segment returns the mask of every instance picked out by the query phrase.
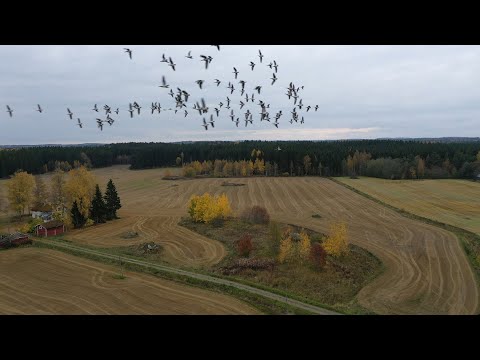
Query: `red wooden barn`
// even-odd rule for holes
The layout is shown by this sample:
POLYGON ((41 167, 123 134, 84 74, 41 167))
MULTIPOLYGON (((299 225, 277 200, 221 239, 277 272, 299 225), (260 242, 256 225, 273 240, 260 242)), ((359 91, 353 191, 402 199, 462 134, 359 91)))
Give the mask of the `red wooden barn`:
POLYGON ((0 248, 8 248, 14 246, 18 246, 24 244, 31 244, 32 242, 27 234, 17 232, 15 233, 3 236, 0 236, 0 248))
POLYGON ((44 236, 42 237, 54 236, 62 234, 65 232, 65 228, 64 224, 60 221, 56 220, 51 220, 53 221, 46 222, 42 224, 37 225, 35 228, 35 232, 37 236, 44 236))

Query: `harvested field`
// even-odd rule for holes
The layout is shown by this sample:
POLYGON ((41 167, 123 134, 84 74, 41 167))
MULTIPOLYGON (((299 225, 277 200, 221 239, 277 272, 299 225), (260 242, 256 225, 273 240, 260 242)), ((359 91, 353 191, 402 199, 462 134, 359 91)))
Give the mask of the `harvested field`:
POLYGON ((124 207, 118 213, 122 219, 88 229, 71 232, 65 236, 71 240, 103 247, 139 244, 151 241, 162 245, 165 261, 186 266, 208 266, 218 263, 227 253, 222 244, 178 226, 177 222, 187 214, 188 199, 194 194, 202 194, 207 191, 217 195, 225 191, 231 202, 235 215, 239 215, 242 210, 253 205, 259 205, 267 208, 273 220, 305 227, 326 234, 332 221, 344 220, 348 223, 352 243, 370 251, 385 264, 385 272, 361 290, 357 297, 361 305, 379 314, 466 314, 479 313, 479 293, 475 276, 457 239, 452 233, 424 223, 406 218, 327 179, 310 177, 294 178, 241 178, 245 186, 233 187, 220 186, 225 179, 197 179, 190 181, 176 181, 160 180, 166 170, 159 169, 135 171, 129 171, 127 166, 117 166, 94 171, 103 189, 110 177, 114 180, 124 207), (120 236, 130 230, 137 231, 139 236, 133 239, 124 239, 120 236), (317 213, 321 218, 312 218, 317 213))
POLYGON ((395 181, 363 177, 356 180, 345 178, 336 178, 344 183, 370 195, 384 202, 417 215, 462 228, 480 234, 480 183, 471 181, 450 179, 432 180, 401 180, 395 181))
MULTIPOLYGON (((231 200, 233 210, 237 216, 245 208, 254 205, 265 206, 274 220, 306 227, 327 234, 330 221, 345 220, 348 224, 353 244, 364 247, 378 257, 385 264, 385 272, 359 292, 358 301, 365 307, 380 314, 477 314, 479 294, 476 279, 457 238, 451 233, 433 226, 406 218, 327 179, 315 178, 247 178, 240 180, 247 185, 240 187, 222 187, 223 179, 201 179, 185 182, 178 182, 178 187, 170 187, 172 181, 161 181, 162 170, 129 171, 124 167, 96 171, 97 176, 106 182, 110 176, 114 178, 128 216, 159 217, 152 222, 157 224, 160 238, 154 241, 165 245, 165 252, 170 243, 170 252, 180 258, 201 261, 201 252, 187 253, 181 246, 187 237, 203 249, 218 243, 218 255, 224 248, 219 243, 177 227, 176 221, 186 214, 188 200, 192 194, 202 194, 207 191, 217 195, 225 192, 231 200), (312 218, 312 214, 319 214, 322 218, 312 218)), ((224 255, 216 257, 216 261, 205 261, 211 264, 221 260, 224 255)), ((121 216, 126 218, 125 213, 120 211, 121 216)), ((82 237, 80 231, 75 239, 82 237)), ((203 253, 213 255, 212 251, 203 253)))
POLYGON ((231 297, 193 287, 178 284, 151 276, 132 272, 125 272, 126 279, 121 279, 118 275, 119 269, 93 261, 77 257, 53 250, 34 248, 23 248, 0 252, 0 314, 94 314, 98 315, 115 314, 258 314, 256 310, 231 297))

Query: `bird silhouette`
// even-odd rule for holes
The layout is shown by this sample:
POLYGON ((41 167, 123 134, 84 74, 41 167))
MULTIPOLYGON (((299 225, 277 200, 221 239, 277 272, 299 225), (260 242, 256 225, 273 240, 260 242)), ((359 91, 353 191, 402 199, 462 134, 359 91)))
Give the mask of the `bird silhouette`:
POLYGON ((215 84, 216 82, 217 88, 221 83, 221 81, 217 79, 215 79, 215 84))
POLYGON ((204 55, 200 55, 200 58, 201 56, 202 60, 200 60, 205 62, 205 69, 208 69, 208 65, 210 61, 209 57, 208 57, 204 55))
POLYGON ((255 66, 255 65, 256 64, 251 61, 249 65, 251 68, 253 72, 255 66))
POLYGON ((70 118, 72 121, 73 117, 72 119, 73 113, 69 110, 71 109, 67 108, 67 114, 70 118))
POLYGON ((162 76, 162 85, 158 86, 164 88, 169 88, 169 86, 166 82, 165 76, 162 76))
POLYGON ((77 123, 78 121, 77 125, 81 128, 83 127, 83 125, 80 119, 81 118, 77 118, 77 123))
POLYGON ((273 75, 271 79, 272 81, 271 85, 273 85, 277 80, 277 78, 274 72, 273 75))
POLYGON ((235 74, 235 78, 236 80, 239 73, 235 67, 232 69, 234 69, 233 73, 235 74))
POLYGON ((204 80, 198 80, 196 82, 199 86, 201 90, 202 88, 202 86, 204 82, 204 80))
POLYGON ((128 48, 124 48, 125 52, 129 54, 129 58, 132 59, 132 50, 128 48))
POLYGON ((42 109, 40 105, 38 103, 37 106, 38 107, 36 111, 39 111, 37 112, 42 113, 43 110, 42 109))
POLYGON ((6 105, 7 109, 8 114, 9 112, 10 117, 12 117, 13 111, 9 106, 10 105, 6 105))
POLYGON ((193 59, 193 57, 191 55, 191 51, 189 51, 187 56, 186 57, 186 58, 193 59))
POLYGON ((261 51, 260 49, 259 51, 259 55, 258 55, 260 59, 260 63, 262 63, 262 60, 264 56, 261 51))
POLYGON ((169 62, 168 66, 172 67, 172 68, 175 72, 175 67, 176 65, 173 61, 171 57, 169 57, 169 62))

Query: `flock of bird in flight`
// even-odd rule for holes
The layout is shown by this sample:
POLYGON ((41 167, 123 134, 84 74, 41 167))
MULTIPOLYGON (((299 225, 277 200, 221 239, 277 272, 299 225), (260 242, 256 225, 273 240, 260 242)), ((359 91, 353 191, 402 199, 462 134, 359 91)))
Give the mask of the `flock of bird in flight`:
MULTIPOLYGON (((189 115, 187 109, 192 109, 199 112, 200 116, 208 113, 210 109, 207 106, 204 98, 195 102, 191 108, 187 105, 189 97, 191 96, 188 92, 177 87, 177 94, 171 88, 169 94, 175 101, 175 108, 164 108, 157 102, 151 104, 151 114, 162 111, 174 111, 175 115, 179 110, 183 110, 184 118, 189 115)), ((320 106, 305 106, 299 94, 301 90, 304 90, 304 86, 296 87, 293 82, 290 82, 285 95, 291 100, 293 99, 293 108, 289 122, 304 124, 304 117, 297 112, 297 107, 300 111, 304 106, 307 113, 313 108, 316 112, 320 106)), ((238 83, 241 89, 236 89, 233 83, 229 82, 227 88, 231 95, 236 91, 240 94, 241 98, 238 105, 241 111, 247 103, 255 104, 255 92, 261 95, 262 86, 259 85, 253 88, 250 95, 246 92, 246 81, 240 80, 238 83), (245 102, 243 102, 243 96, 245 93, 245 102)), ((280 124, 278 120, 284 115, 281 110, 275 113, 273 123, 269 113, 270 105, 259 99, 256 105, 260 106, 260 121, 265 121, 269 122, 277 128, 280 124)), ((108 123, 111 127, 115 121, 112 117, 112 108, 108 105, 104 105, 103 108, 106 117, 103 119, 97 116, 96 120, 98 128, 103 131, 104 124, 108 123)), ((238 127, 240 122, 240 118, 231 107, 232 102, 227 95, 225 109, 230 111, 229 117, 234 124, 238 127)), ((279 66, 275 59, 267 65, 272 71, 271 86, 278 80, 277 75, 279 66)), ((135 112, 140 115, 142 107, 135 101, 129 104, 129 109, 130 117, 134 118, 135 112)), ((202 126, 207 130, 215 127, 215 123, 213 111, 208 122, 204 116, 202 126)), ((160 62, 165 63, 175 71, 177 64, 175 64, 171 57, 166 57, 164 53, 160 62)), ((244 114, 245 128, 249 123, 253 125, 253 113, 248 109, 244 114)), ((201 61, 205 63, 205 69, 209 69, 209 64, 213 61, 213 56, 200 55, 201 61)), ((225 105, 221 100, 218 105, 214 109, 216 116, 219 117, 221 110, 225 105)), ((165 76, 162 76, 162 82, 159 88, 169 89, 170 87, 166 80, 165 76)), ((206 80, 195 80, 195 82, 201 91, 206 80)), ((133 51, 128 48, 124 48, 130 59, 133 59, 133 51)), ((72 121, 74 115, 70 108, 67 108, 67 115, 72 121)), ((263 63, 264 54, 259 50, 258 56, 261 65, 263 63)), ((233 72, 236 81, 240 73, 235 66, 233 72)), ((257 64, 250 60, 249 66, 253 72, 257 64)), ((12 118, 13 116, 13 109, 7 104, 7 111, 12 118)), ((216 78, 214 82, 218 88, 223 82, 216 78)), ((186 56, 187 59, 194 60, 190 50, 186 56)), ((77 125, 82 128, 83 124, 80 118, 77 118, 77 125)), ((36 111, 43 113, 42 107, 38 103, 36 111)), ((92 110, 98 113, 100 111, 96 103, 92 110)), ((113 112, 119 116, 120 109, 116 108, 113 112)), ((220 45, 210 45, 216 47, 220 52, 220 45)))

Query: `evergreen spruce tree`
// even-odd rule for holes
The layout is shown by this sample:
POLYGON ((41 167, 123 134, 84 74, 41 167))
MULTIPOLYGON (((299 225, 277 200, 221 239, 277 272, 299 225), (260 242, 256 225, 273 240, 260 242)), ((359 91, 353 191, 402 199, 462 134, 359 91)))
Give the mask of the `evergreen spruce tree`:
POLYGON ((102 194, 98 185, 97 183, 96 187, 95 194, 91 204, 90 211, 90 216, 93 221, 97 224, 106 222, 106 207, 102 194))
POLYGON ((116 190, 115 186, 112 181, 111 178, 107 184, 107 188, 104 197, 106 208, 106 218, 107 220, 116 219, 118 218, 116 213, 121 207, 120 199, 116 190))
POLYGON ((84 226, 87 220, 82 214, 79 210, 79 208, 76 200, 75 200, 72 206, 71 212, 71 216, 74 227, 75 228, 80 228, 84 226))

